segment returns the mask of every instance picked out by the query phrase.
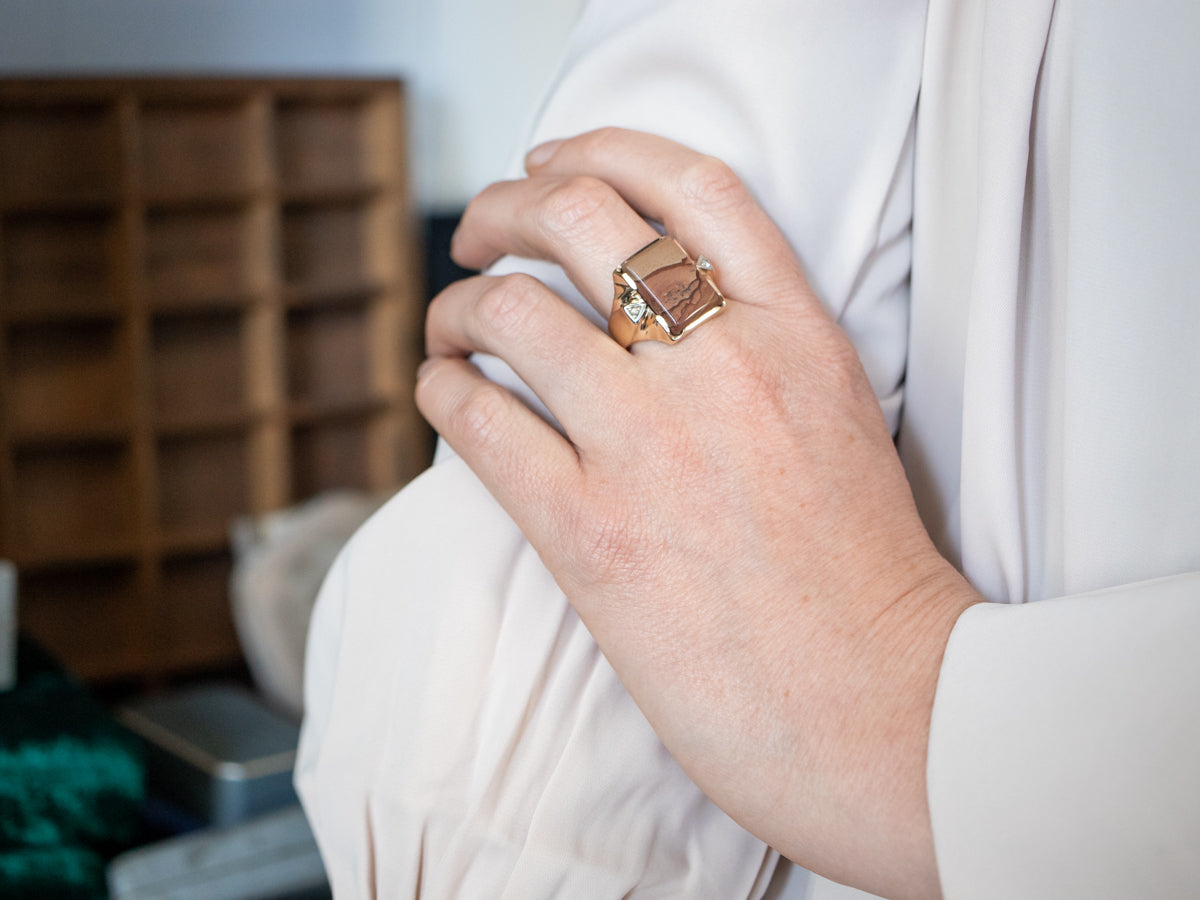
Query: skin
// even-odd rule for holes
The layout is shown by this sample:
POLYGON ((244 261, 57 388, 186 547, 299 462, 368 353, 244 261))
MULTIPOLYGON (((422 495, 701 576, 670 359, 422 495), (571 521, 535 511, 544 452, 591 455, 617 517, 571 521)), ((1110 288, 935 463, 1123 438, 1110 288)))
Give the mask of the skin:
POLYGON ((852 344, 817 301, 784 237, 726 165, 658 137, 608 129, 536 148, 527 159, 528 178, 489 186, 470 205, 452 245, 456 262, 480 270, 505 253, 556 261, 605 318, 612 307, 612 268, 657 236, 645 219, 658 221, 691 252, 710 256, 729 307, 675 346, 643 341, 627 352, 538 281, 524 275, 470 278, 437 296, 426 322, 428 358, 418 377, 417 402, 431 423, 473 469, 526 534, 668 749, 698 786, 739 823, 798 863, 825 876, 892 898, 940 895, 925 784, 930 715, 944 648, 958 614, 981 598, 936 551, 922 525, 887 427, 852 344), (565 429, 562 434, 476 370, 466 358, 476 350, 503 358, 539 396, 565 429))

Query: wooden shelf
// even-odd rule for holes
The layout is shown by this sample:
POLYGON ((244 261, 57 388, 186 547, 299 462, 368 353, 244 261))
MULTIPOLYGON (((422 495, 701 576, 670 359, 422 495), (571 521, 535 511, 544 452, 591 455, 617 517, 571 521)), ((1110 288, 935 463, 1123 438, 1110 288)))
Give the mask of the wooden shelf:
POLYGON ((380 185, 348 184, 343 186, 329 187, 318 187, 289 186, 280 189, 280 201, 285 210, 301 210, 306 208, 336 205, 361 204, 368 201, 385 192, 387 187, 380 185))
POLYGON ((137 540, 136 513, 136 481, 130 447, 117 444, 100 444, 89 446, 65 442, 59 446, 18 447, 11 453, 10 464, 15 471, 11 492, 12 506, 8 511, 11 531, 18 538, 12 543, 25 555, 37 558, 53 558, 70 554, 72 547, 79 547, 89 556, 95 546, 126 545, 137 540))
POLYGON ((21 573, 21 626, 66 661, 77 675, 90 679, 105 679, 146 673, 152 644, 140 600, 140 574, 137 562, 116 561, 91 565, 21 573))
POLYGON ((128 443, 130 427, 128 423, 112 422, 80 422, 64 424, 54 427, 34 427, 15 430, 9 440, 14 450, 35 450, 39 448, 49 448, 79 446, 110 445, 120 446, 128 443))
POLYGON ((45 321, 103 317, 122 314, 118 285, 119 217, 114 210, 93 211, 19 213, 8 211, 0 221, 0 315, 11 321, 45 321))
POLYGON ((161 437, 176 438, 219 433, 244 433, 264 419, 263 414, 239 408, 213 409, 199 413, 189 410, 161 412, 154 420, 154 431, 161 437))
POLYGON ((361 280, 338 284, 316 284, 296 285, 286 288, 283 293, 284 305, 289 309, 308 309, 338 306, 360 306, 388 289, 388 285, 381 281, 361 280))
POLYGON ((38 548, 25 548, 18 545, 11 548, 10 558, 23 573, 39 573, 45 571, 77 570, 90 568, 95 565, 122 563, 134 564, 138 559, 140 550, 137 542, 131 539, 104 539, 98 536, 89 540, 76 540, 68 544, 38 548))
POLYGON ((93 216, 117 213, 123 204, 120 198, 106 190, 96 189, 89 194, 76 197, 58 197, 54 196, 34 197, 13 194, 0 200, 0 213, 7 215, 48 215, 71 216, 93 216))
POLYGON ((68 322, 54 315, 45 322, 22 321, 8 326, 4 334, 5 346, 3 372, 7 415, 12 433, 19 435, 61 433, 69 435, 109 428, 116 424, 128 425, 133 419, 133 376, 126 328, 121 321, 68 322))
POLYGON ((387 145, 390 137, 371 118, 377 112, 358 98, 334 99, 313 102, 295 97, 279 103, 275 120, 274 137, 278 147, 278 178, 289 198, 308 193, 317 194, 359 189, 365 184, 387 180, 393 182, 396 170, 386 161, 392 150, 387 145))
POLYGON ((0 312, 0 319, 14 324, 53 323, 71 324, 98 323, 115 323, 124 319, 127 312, 114 305, 105 305, 89 298, 84 297, 64 300, 57 300, 43 307, 32 306, 12 305, 0 312))
POLYGON ((185 306, 211 297, 244 295, 248 290, 253 246, 247 237, 250 226, 248 211, 241 208, 188 209, 149 213, 145 223, 145 277, 150 303, 156 306, 185 306))
POLYGON ((157 441, 158 495, 158 528, 167 532, 198 529, 219 529, 249 507, 249 484, 250 474, 248 442, 242 434, 217 433, 208 435, 164 438, 157 441))
POLYGON ((267 173, 265 169, 256 170, 255 136, 250 95, 223 101, 177 97, 149 98, 141 104, 138 137, 140 161, 139 182, 147 196, 173 198, 179 201, 208 201, 227 196, 236 196, 263 184, 267 173))
POLYGON ((248 362, 245 358, 246 346, 242 313, 235 311, 200 313, 189 317, 177 316, 154 319, 150 329, 152 404, 155 417, 210 417, 244 409, 248 362))
POLYGON ((229 541, 229 530, 227 526, 211 526, 164 531, 160 532, 157 548, 163 558, 177 556, 193 556, 208 553, 222 553, 228 551, 229 541))
POLYGON ((0 79, 0 556, 14 557, 23 576, 22 624, 84 678, 158 676, 236 660, 238 648, 230 617, 228 527, 233 517, 276 509, 330 488, 395 489, 428 465, 431 438, 411 399, 424 313, 407 192, 403 90, 398 82, 375 79, 125 79, 0 79))
POLYGON ((163 560, 162 581, 164 595, 173 598, 173 602, 160 608, 162 617, 158 650, 161 660, 176 668, 188 668, 205 665, 217 665, 237 660, 240 654, 231 616, 226 591, 231 575, 232 564, 228 551, 222 549, 185 555, 173 555, 163 560))
POLYGON ((53 104, 29 103, 16 99, 0 110, 0 201, 6 211, 37 210, 77 211, 114 206, 119 202, 121 185, 120 132, 116 108, 112 103, 88 102, 53 104))
POLYGON ((326 490, 343 487, 370 490, 371 479, 369 442, 372 435, 361 420, 338 417, 328 420, 295 426, 291 429, 292 493, 302 496, 312 496, 326 490))
POLYGON ((360 419, 385 412, 390 404, 386 398, 380 398, 352 401, 296 402, 288 406, 288 419, 293 425, 308 426, 348 419, 360 419))
POLYGON ((154 193, 142 195, 142 204, 147 211, 154 213, 214 212, 243 209, 257 201, 271 200, 272 192, 269 188, 244 189, 218 190, 208 194, 189 192, 171 193, 159 189, 154 193))

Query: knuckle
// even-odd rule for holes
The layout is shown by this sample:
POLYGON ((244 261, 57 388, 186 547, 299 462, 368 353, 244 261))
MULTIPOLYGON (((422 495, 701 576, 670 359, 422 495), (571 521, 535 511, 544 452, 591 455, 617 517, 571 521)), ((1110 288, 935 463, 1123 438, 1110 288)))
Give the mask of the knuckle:
POLYGON ((467 203, 460 218, 460 226, 472 226, 477 219, 482 218, 482 211, 493 201, 492 199, 503 182, 495 182, 487 185, 475 194, 467 203))
POLYGON ((865 373, 858 353, 852 342, 841 334, 836 334, 834 338, 826 343, 820 355, 820 361, 828 379, 836 385, 846 388, 855 388, 865 373))
POLYGON ((842 332, 832 330, 828 339, 813 343, 808 364, 813 374, 814 382, 826 395, 841 398, 846 402, 861 403, 877 401, 859 354, 852 342, 842 332))
POLYGON ((482 448, 499 442, 501 430, 510 410, 510 399, 505 390, 492 382, 484 382, 471 388, 454 408, 449 417, 449 424, 452 432, 471 445, 482 448))
POLYGON ((481 293, 476 304, 476 314, 480 327, 493 334, 506 334, 521 331, 536 312, 536 307, 541 298, 540 283, 531 276, 523 273, 515 273, 495 279, 481 293))
POLYGON ((557 237, 574 236, 591 227, 591 223, 606 212, 617 198, 614 190, 600 179, 590 176, 574 176, 562 182, 549 191, 542 206, 542 225, 548 233, 557 237))
POLYGON ((777 408, 784 399, 786 378, 775 359, 770 355, 744 352, 731 348, 717 354, 723 383, 732 406, 737 409, 752 410, 759 416, 777 408))
POLYGON ((748 195, 741 180, 729 165, 714 156, 702 156, 685 166, 680 175, 680 192, 688 202, 707 209, 726 209, 739 205, 745 201, 748 195))
POLYGON ((435 346, 441 329, 441 323, 445 314, 447 302, 441 293, 430 301, 426 310, 424 325, 425 344, 427 348, 435 346))
POLYGON ((624 512, 612 504, 597 504, 590 506, 588 515, 580 521, 577 530, 582 568, 591 572, 594 579, 603 585, 623 584, 644 576, 651 562, 647 544, 641 537, 642 529, 627 508, 624 512))
POLYGON ((610 156, 614 152, 618 152, 623 149, 628 133, 625 129, 614 126, 604 126, 589 132, 586 136, 587 149, 592 156, 599 157, 610 156))

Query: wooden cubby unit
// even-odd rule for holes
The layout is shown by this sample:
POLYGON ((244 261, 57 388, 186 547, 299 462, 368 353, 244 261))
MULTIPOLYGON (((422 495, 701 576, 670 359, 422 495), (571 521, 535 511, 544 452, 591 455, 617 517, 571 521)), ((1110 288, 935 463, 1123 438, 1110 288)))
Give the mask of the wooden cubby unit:
POLYGON ((277 509, 331 488, 350 487, 383 493, 397 488, 428 464, 431 438, 411 399, 424 313, 407 182, 402 84, 384 79, 117 78, 103 79, 0 79, 0 556, 14 559, 21 577, 21 626, 84 678, 158 680, 188 671, 237 664, 240 654, 230 615, 228 527, 233 517, 277 509))

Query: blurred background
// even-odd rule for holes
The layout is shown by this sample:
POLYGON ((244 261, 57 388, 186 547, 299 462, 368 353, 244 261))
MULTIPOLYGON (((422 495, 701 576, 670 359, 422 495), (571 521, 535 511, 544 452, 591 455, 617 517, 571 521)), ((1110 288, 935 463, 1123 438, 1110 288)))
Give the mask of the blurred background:
POLYGON ((560 63, 579 0, 0 0, 0 897, 328 897, 318 854, 290 784, 302 699, 303 644, 315 592, 336 553, 367 516, 428 464, 434 437, 411 403, 425 304, 458 271, 447 258, 449 235, 472 194, 513 170, 538 107, 560 63))
POLYGON ((565 39, 583 0, 311 0, 0 0, 0 74, 203 73, 388 75, 403 78, 409 86, 413 188, 421 210, 439 212, 455 209, 506 169, 561 58, 565 39))

